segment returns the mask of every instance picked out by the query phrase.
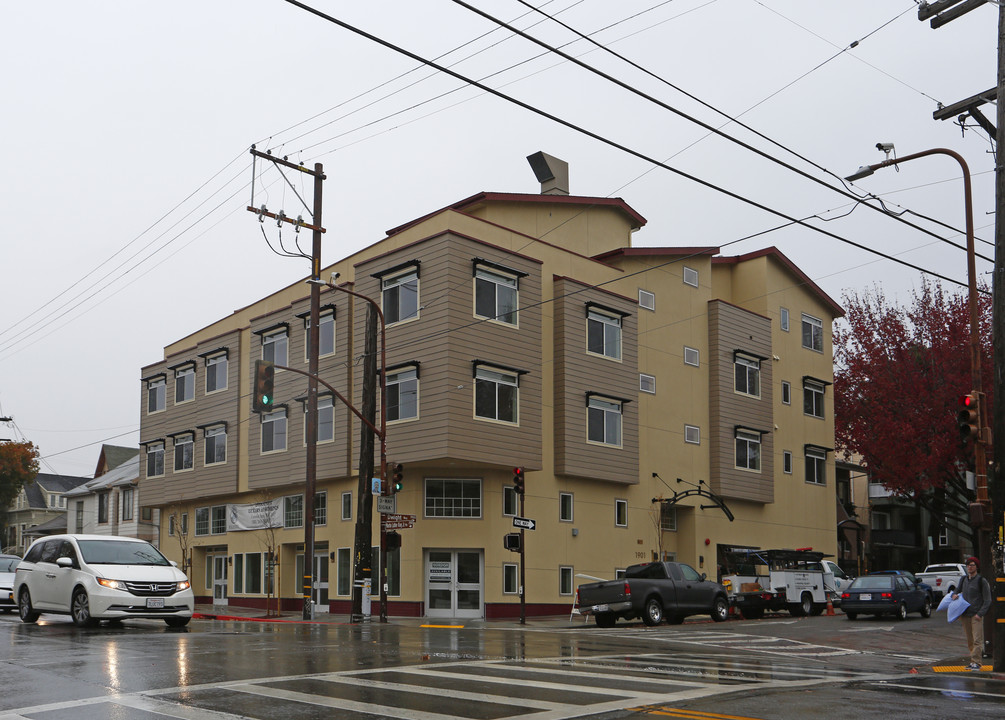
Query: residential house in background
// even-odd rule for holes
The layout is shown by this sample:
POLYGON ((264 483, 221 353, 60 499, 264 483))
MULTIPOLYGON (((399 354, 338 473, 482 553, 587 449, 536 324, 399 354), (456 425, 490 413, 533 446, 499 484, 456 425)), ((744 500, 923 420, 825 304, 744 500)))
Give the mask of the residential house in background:
MULTIPOLYGON (((325 268, 321 276, 379 303, 386 325, 385 393, 388 459, 403 466, 403 489, 394 497, 397 513, 416 517, 382 567, 373 559, 374 588, 386 582, 390 615, 497 618, 520 614, 519 558, 502 545, 521 517, 536 524, 525 535, 527 614, 568 612, 580 574, 613 578, 630 564, 662 557, 684 561, 715 578, 724 552, 736 547, 804 547, 837 553, 831 325, 842 309, 782 253, 771 247, 737 256, 721 256, 718 248, 633 244, 647 221, 622 199, 568 195, 567 164, 540 153, 529 158, 542 185, 540 194, 479 193, 388 231, 386 238, 325 268), (514 467, 525 469, 526 495, 516 493, 514 467), (709 500, 713 495, 729 509, 732 517, 709 500)), ((309 285, 297 282, 164 347, 163 357, 141 369, 139 389, 142 457, 139 486, 142 505, 160 510, 161 550, 190 571, 200 601, 260 608, 275 593, 288 611, 299 607, 305 565, 311 574, 314 604, 319 611, 349 612, 355 522, 364 503, 357 474, 361 424, 336 395, 319 388, 314 557, 304 558, 307 379, 282 367, 307 371, 309 333, 318 332, 321 377, 358 408, 362 405, 365 302, 337 288, 324 290, 318 328, 309 327, 309 285), (275 406, 267 413, 252 413, 250 397, 255 360, 275 362, 275 406)), ((379 545, 379 517, 374 513, 372 545, 379 545)))
POLYGON ((39 534, 55 534, 66 532, 66 493, 89 480, 88 478, 45 473, 39 473, 35 479, 24 487, 7 510, 6 525, 6 534, 2 543, 4 552, 22 555, 34 537, 28 532, 37 529, 39 534))
POLYGON ((69 532, 104 535, 117 535, 141 538, 157 545, 159 541, 159 517, 156 508, 142 507, 139 500, 138 484, 140 469, 139 449, 104 446, 99 460, 97 477, 66 493, 69 532))

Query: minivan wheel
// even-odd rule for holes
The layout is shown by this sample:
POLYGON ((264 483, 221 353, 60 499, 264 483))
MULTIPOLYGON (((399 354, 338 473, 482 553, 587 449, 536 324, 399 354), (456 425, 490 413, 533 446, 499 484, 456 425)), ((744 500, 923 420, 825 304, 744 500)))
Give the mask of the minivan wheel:
POLYGON ((32 605, 28 589, 25 588, 20 592, 18 606, 20 619, 25 623, 31 624, 36 622, 40 614, 39 612, 35 611, 32 605))
POLYGON ((71 616, 74 624, 81 628, 88 627, 92 627, 97 623, 91 616, 89 608, 89 601, 86 591, 78 588, 73 594, 71 601, 71 616))

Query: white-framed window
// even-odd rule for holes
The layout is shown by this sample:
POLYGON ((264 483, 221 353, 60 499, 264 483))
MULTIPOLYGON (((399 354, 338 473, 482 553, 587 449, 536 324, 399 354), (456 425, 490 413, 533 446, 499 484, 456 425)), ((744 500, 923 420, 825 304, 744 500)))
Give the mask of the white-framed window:
POLYGON ((84 501, 75 501, 75 534, 84 534, 84 501))
POLYGON ((939 547, 947 547, 949 544, 949 531, 947 526, 944 523, 939 530, 938 538, 937 542, 939 547))
MULTIPOLYGON (((325 396, 319 396, 317 402, 317 416, 316 443, 334 442, 334 409, 333 398, 327 395, 325 396)), ((307 404, 305 401, 303 405, 304 419, 304 446, 306 446, 308 437, 307 434, 308 412, 307 404)))
POLYGON ((385 382, 387 397, 386 405, 388 422, 414 419, 418 418, 418 403, 419 381, 418 369, 414 366, 410 368, 388 373, 385 382))
POLYGON ((166 379, 162 376, 147 381, 147 410, 148 414, 159 412, 165 410, 166 402, 166 379))
POLYGON ((343 492, 341 495, 341 519, 344 521, 350 521, 353 517, 352 513, 353 507, 352 496, 352 492, 343 492))
POLYGON ((677 508, 669 503, 664 502, 660 504, 660 530, 665 531, 673 532, 677 531, 677 508))
POLYGON ((690 425, 685 425, 684 430, 684 437, 685 443, 694 444, 700 444, 700 429, 698 426, 690 425))
POLYGON ((734 358, 734 389, 736 393, 749 395, 755 397, 760 397, 760 361, 748 356, 737 354, 734 358))
POLYGON ((206 357, 205 361, 206 375, 206 386, 205 390, 206 394, 216 392, 227 389, 228 385, 228 371, 229 367, 228 356, 226 353, 220 353, 206 357))
POLYGON ((100 524, 105 524, 109 522, 109 510, 110 492, 103 492, 98 494, 97 499, 98 503, 97 522, 100 524))
POLYGON ((519 397, 518 374, 480 365, 475 368, 474 417, 514 424, 518 424, 518 403, 519 397))
POLYGON ((640 374, 639 379, 640 377, 639 387, 640 391, 646 393, 655 394, 656 390, 656 380, 655 376, 646 374, 640 374))
POLYGON ((273 412, 261 415, 261 453, 265 453, 282 451, 286 449, 287 421, 285 409, 279 409, 273 412))
POLYGON ((518 325, 518 277, 491 270, 484 267, 476 267, 474 279, 474 316, 512 325, 518 325))
POLYGON ((573 522, 574 518, 574 497, 573 493, 563 492, 559 492, 559 520, 562 522, 573 522))
POLYGON ((211 507, 211 534, 226 534, 226 529, 227 507, 225 504, 211 507))
POLYGON ((168 536, 174 537, 176 533, 176 519, 174 515, 171 515, 168 519, 168 536))
POLYGON ((175 404, 180 404, 194 400, 195 371, 194 364, 175 369, 175 404))
POLYGON ((284 328, 262 335, 262 360, 274 363, 275 365, 288 366, 288 346, 289 342, 287 329, 284 328))
POLYGON ((314 524, 320 526, 327 524, 327 492, 324 491, 315 493, 314 500, 314 507, 313 516, 314 524))
POLYGON ((571 596, 574 592, 574 571, 573 567, 567 566, 559 566, 559 594, 562 596, 571 596))
POLYGON ((791 385, 789 381, 781 381, 781 399, 782 403, 787 405, 791 404, 791 385))
POLYGON ((205 536, 210 534, 210 507, 202 507, 195 510, 195 536, 205 536))
POLYGON ((419 309, 419 277, 417 269, 413 268, 405 272, 389 277, 382 278, 382 308, 386 324, 391 324, 418 317, 419 309))
POLYGON ((225 425, 215 425, 204 429, 205 450, 204 463, 206 466, 225 463, 227 459, 227 430, 225 425))
POLYGON ((163 442, 156 442, 147 445, 147 466, 146 471, 147 477, 155 477, 164 475, 164 455, 165 447, 163 442))
POLYGON ((621 340, 622 320, 621 316, 601 311, 591 307, 587 314, 587 353, 617 360, 621 360, 621 340))
POLYGON ((627 527, 628 523, 627 513, 628 509, 628 505, 627 500, 621 499, 615 499, 615 527, 627 527))
POLYGON ((518 497, 514 486, 508 485, 503 487, 502 501, 503 513, 504 516, 516 516, 518 511, 518 497))
POLYGON ((793 456, 791 451, 785 450, 787 451, 783 451, 783 472, 787 474, 792 474, 793 470, 792 466, 792 462, 793 456))
POLYGON ((519 593, 518 574, 518 565, 514 563, 503 563, 503 593, 512 595, 519 593))
POLYGON ((737 429, 735 433, 735 467, 755 471, 761 471, 761 433, 754 432, 737 429))
POLYGON ((173 438, 174 448, 174 472, 182 472, 192 470, 194 466, 194 433, 187 433, 178 435, 173 438))
POLYGON ((685 364, 697 367, 700 365, 700 359, 699 350, 684 345, 683 354, 684 362, 685 364))
POLYGON ((424 485, 424 505, 425 517, 436 518, 480 518, 482 502, 481 496, 482 486, 480 479, 462 478, 426 478, 424 485))
POLYGON ((641 308, 652 311, 655 311, 655 293, 641 289, 638 290, 638 303, 641 308))
POLYGON ((622 402, 592 395, 588 397, 587 420, 588 442, 593 443, 621 447, 622 443, 622 402))
POLYGON ((233 557, 234 592, 242 594, 262 594, 263 558, 263 553, 235 553, 233 557))
POLYGON ((801 314, 802 338, 802 347, 819 352, 823 352, 823 329, 821 320, 805 313, 801 314))
POLYGON ((304 495, 284 496, 284 528, 294 528, 303 527, 304 519, 304 495))
POLYGON ((789 310, 784 307, 780 307, 779 319, 780 323, 780 330, 787 332, 790 330, 789 314, 789 310))
POLYGON ((811 484, 826 485, 826 477, 825 473, 826 463, 826 452, 822 450, 810 447, 804 447, 806 482, 811 484))
POLYGON ((697 270, 687 266, 683 266, 683 280, 684 284, 697 288, 699 285, 699 275, 697 270))
POLYGON ((132 521, 134 518, 134 508, 135 490, 132 488, 123 488, 120 494, 121 500, 121 521, 132 521))
POLYGON ((188 513, 186 512, 180 515, 181 520, 180 523, 180 532, 183 536, 188 534, 188 513))
POLYGON ((825 389, 824 384, 808 380, 804 380, 803 388, 804 392, 804 399, 803 408, 804 414, 819 418, 824 418, 824 397, 825 389))
MULTIPOLYGON (((335 315, 333 310, 324 310, 319 315, 319 325, 320 329, 319 340, 319 357, 329 356, 335 354, 335 315)), ((310 316, 304 317, 305 335, 305 362, 309 362, 310 346, 310 316)))

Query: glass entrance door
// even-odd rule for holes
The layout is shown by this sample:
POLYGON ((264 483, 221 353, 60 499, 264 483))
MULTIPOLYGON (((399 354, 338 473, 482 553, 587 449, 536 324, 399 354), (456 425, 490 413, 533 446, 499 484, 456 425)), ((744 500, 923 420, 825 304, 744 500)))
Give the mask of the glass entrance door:
POLYGON ((316 553, 314 557, 313 586, 313 601, 315 613, 329 613, 329 561, 327 553, 316 553))
POLYGON ((211 574, 210 585, 213 591, 213 605, 227 605, 228 559, 226 555, 212 555, 207 558, 207 564, 210 569, 211 574))
POLYGON ((426 554, 426 616, 431 617, 483 618, 483 555, 481 550, 428 550, 426 554))

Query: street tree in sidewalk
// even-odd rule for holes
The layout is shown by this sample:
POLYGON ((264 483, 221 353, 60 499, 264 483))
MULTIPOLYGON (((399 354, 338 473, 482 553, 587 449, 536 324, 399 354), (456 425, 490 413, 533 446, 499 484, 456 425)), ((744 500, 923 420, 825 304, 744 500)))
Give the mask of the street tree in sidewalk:
MULTIPOLYGON (((913 292, 909 306, 889 302, 878 287, 861 295, 847 292, 842 300, 847 314, 834 330, 835 373, 834 377, 835 441, 840 451, 859 456, 872 481, 881 484, 896 496, 913 501, 931 512, 930 534, 936 538, 944 520, 948 527, 975 540, 969 521, 968 505, 977 496, 966 484, 966 471, 973 468, 973 447, 963 443, 957 424, 960 397, 972 391, 969 306, 966 292, 949 293, 940 284, 922 279, 921 288, 913 292)), ((988 388, 992 378, 991 320, 992 306, 990 293, 978 293, 981 334, 982 376, 988 388)))

